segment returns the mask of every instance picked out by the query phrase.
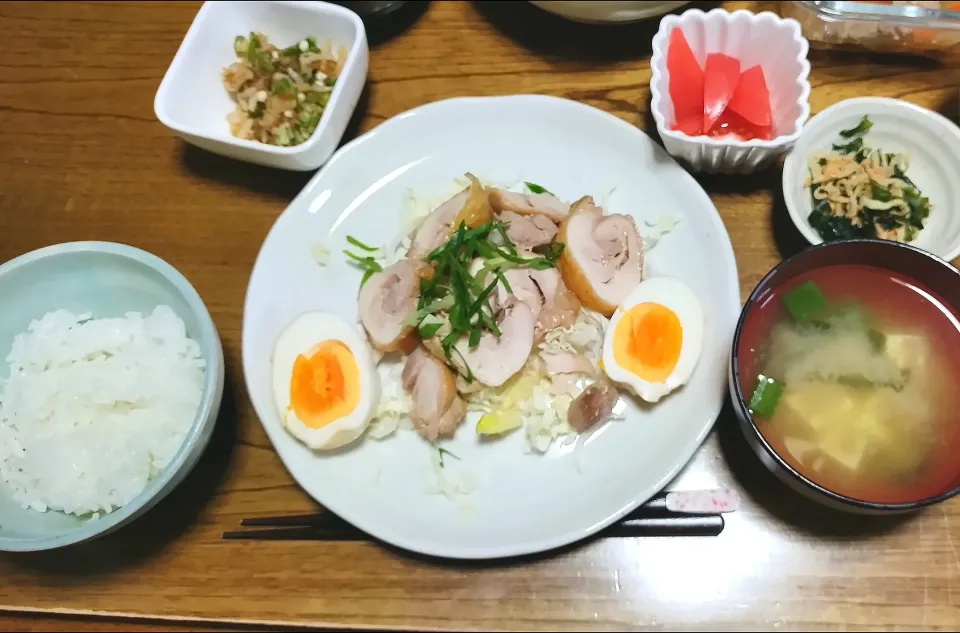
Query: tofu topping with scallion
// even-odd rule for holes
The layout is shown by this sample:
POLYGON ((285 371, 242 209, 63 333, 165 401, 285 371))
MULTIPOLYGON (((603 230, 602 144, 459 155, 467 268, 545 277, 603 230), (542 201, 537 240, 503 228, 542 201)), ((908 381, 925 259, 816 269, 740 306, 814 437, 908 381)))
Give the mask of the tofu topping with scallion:
POLYGON ((856 127, 840 131, 840 141, 827 153, 811 155, 808 162, 809 174, 804 184, 810 191, 813 205, 809 218, 811 224, 825 241, 858 238, 876 238, 901 242, 912 242, 923 228, 932 208, 930 202, 907 175, 909 156, 903 153, 890 153, 868 147, 863 138, 873 125, 865 115, 856 127))
POLYGON ((345 50, 341 47, 335 55, 331 47, 321 49, 314 37, 310 36, 286 48, 279 48, 271 44, 263 33, 251 32, 248 37, 237 36, 233 44, 238 60, 222 71, 221 77, 224 86, 237 105, 227 118, 232 136, 278 146, 296 146, 307 140, 316 129, 330 98, 345 59, 345 50))

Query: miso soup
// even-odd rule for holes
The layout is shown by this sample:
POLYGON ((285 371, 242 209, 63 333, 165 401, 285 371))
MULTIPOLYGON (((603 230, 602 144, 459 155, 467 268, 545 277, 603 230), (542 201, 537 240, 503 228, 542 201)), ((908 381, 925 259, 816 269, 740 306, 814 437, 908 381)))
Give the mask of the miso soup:
POLYGON ((796 471, 830 491, 855 499, 881 503, 903 503, 938 494, 956 484, 960 394, 960 323, 957 316, 929 290, 889 271, 869 266, 839 265, 815 270, 793 279, 764 297, 745 322, 738 351, 741 386, 761 435, 796 471))

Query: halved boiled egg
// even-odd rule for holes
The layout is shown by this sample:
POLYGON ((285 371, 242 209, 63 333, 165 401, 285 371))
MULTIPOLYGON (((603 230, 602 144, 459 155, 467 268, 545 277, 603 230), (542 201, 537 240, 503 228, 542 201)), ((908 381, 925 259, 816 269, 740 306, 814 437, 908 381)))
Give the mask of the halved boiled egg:
POLYGON ((287 431, 312 449, 329 450, 348 444, 362 435, 375 411, 380 396, 380 382, 371 350, 357 329, 333 315, 320 312, 309 312, 301 315, 282 330, 275 344, 273 358, 273 387, 276 404, 287 431))
POLYGON ((613 315, 605 335, 602 366, 610 378, 628 387, 645 401, 654 403, 687 382, 695 369, 702 348, 704 324, 704 314, 699 300, 688 286, 676 279, 661 277, 644 280, 629 294, 613 315))

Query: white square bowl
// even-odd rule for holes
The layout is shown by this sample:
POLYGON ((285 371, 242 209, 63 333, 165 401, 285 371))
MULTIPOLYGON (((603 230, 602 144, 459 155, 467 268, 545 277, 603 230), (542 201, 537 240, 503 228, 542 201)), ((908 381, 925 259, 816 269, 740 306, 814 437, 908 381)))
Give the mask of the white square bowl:
POLYGON ((765 168, 794 145, 809 114, 809 81, 808 42, 802 35, 799 23, 792 19, 784 19, 770 12, 754 13, 742 10, 731 12, 715 9, 705 13, 698 9, 691 9, 678 16, 666 16, 653 40, 651 91, 651 110, 666 150, 696 171, 746 174, 765 168), (743 70, 760 64, 770 91, 773 139, 743 141, 702 136, 693 137, 672 129, 674 111, 669 89, 666 57, 670 32, 680 27, 702 69, 708 53, 723 53, 739 59, 743 70))
POLYGON ((196 16, 160 85, 154 101, 155 114, 160 121, 188 142, 206 150, 232 158, 277 168, 305 171, 319 168, 337 148, 361 94, 367 73, 369 52, 363 23, 353 11, 329 3, 309 1, 205 2, 196 16), (312 34, 321 44, 327 42, 348 48, 347 58, 316 130, 308 140, 298 146, 280 147, 231 136, 227 117, 236 106, 221 83, 221 70, 237 60, 232 45, 237 35, 247 36, 251 31, 263 32, 276 46, 287 46, 312 34))

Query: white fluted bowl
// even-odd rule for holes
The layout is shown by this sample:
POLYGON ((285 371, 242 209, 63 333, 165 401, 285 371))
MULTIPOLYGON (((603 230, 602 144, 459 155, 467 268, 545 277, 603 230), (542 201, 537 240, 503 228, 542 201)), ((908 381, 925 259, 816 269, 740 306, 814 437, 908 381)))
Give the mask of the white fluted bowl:
POLYGON ((698 9, 691 9, 678 16, 666 16, 653 40, 651 92, 651 110, 666 150, 695 171, 746 174, 765 168, 795 144, 810 113, 809 102, 810 85, 808 79, 810 67, 807 57, 809 45, 795 20, 782 18, 770 12, 754 13, 742 10, 731 12, 715 9, 705 13, 698 9), (762 67, 770 94, 774 138, 770 140, 757 139, 746 141, 713 138, 702 136, 693 137, 671 129, 674 119, 674 111, 669 89, 666 57, 670 32, 675 28, 681 29, 702 68, 708 53, 719 52, 739 59, 744 70, 758 64, 762 67))

